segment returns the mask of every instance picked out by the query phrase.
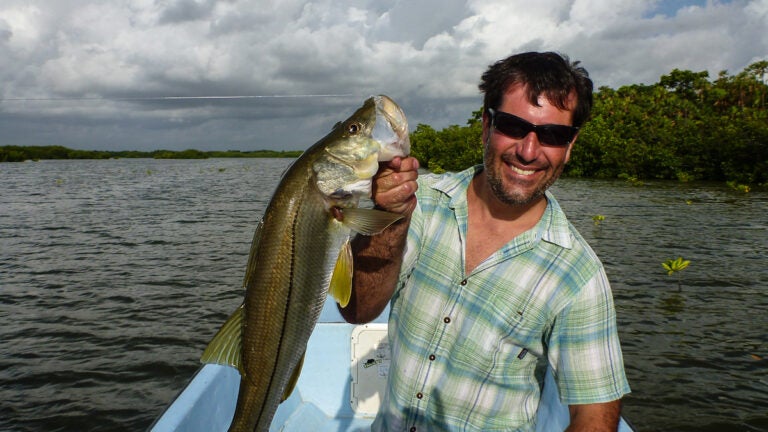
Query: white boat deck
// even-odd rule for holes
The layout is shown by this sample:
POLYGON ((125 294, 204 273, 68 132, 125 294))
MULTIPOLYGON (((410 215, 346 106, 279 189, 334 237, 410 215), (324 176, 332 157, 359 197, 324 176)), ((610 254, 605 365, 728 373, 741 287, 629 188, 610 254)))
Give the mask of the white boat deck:
MULTIPOLYGON (((348 432, 369 430, 378 406, 380 392, 383 388, 389 364, 388 351, 386 344, 386 311, 373 323, 360 326, 344 323, 333 302, 329 299, 308 344, 304 366, 295 390, 289 398, 279 406, 270 430, 290 432, 321 431, 348 432)), ((234 413, 239 385, 239 374, 234 368, 216 365, 205 365, 197 373, 188 385, 149 429, 153 432, 184 431, 226 431, 234 413)), ((560 404, 554 380, 548 372, 538 414, 537 431, 563 431, 569 420, 568 408, 560 404)), ((619 432, 632 432, 632 428, 622 419, 619 432)))

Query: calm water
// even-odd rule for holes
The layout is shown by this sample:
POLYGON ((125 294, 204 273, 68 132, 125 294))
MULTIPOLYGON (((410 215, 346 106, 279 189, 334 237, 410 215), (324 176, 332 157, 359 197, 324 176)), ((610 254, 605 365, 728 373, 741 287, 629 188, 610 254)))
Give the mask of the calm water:
MULTIPOLYGON (((198 358, 210 337, 241 300, 240 286, 253 230, 288 160, 228 159, 195 161, 120 160, 105 161, 50 161, 0 165, 0 431, 144 431, 198 368, 198 358)), ((563 180, 553 189, 570 217, 604 261, 613 284, 627 369, 634 393, 626 398, 624 414, 641 431, 767 431, 768 423, 768 193, 758 190, 745 195, 714 184, 649 183, 637 187, 624 182, 563 180), (692 263, 678 278, 667 276, 660 263, 681 255, 692 263), (606 216, 600 226, 594 226, 592 215, 606 216)))

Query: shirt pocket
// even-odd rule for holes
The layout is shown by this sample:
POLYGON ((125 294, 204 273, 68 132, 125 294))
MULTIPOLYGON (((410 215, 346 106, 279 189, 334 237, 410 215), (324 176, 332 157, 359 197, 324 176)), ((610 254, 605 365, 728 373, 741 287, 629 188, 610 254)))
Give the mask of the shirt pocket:
POLYGON ((544 356, 543 349, 543 338, 546 322, 535 313, 531 313, 522 302, 509 301, 501 294, 494 296, 491 308, 496 317, 499 324, 498 337, 491 348, 492 368, 489 373, 489 379, 499 386, 516 391, 530 391, 536 382, 534 372, 537 362, 544 356))
POLYGON ((500 292, 491 294, 481 307, 475 305, 464 311, 465 315, 458 323, 457 345, 456 354, 457 360, 479 375, 487 377, 493 381, 503 385, 512 385, 522 377, 528 377, 537 360, 543 355, 542 337, 546 324, 536 313, 528 313, 525 299, 500 292))
POLYGON ((460 376, 467 378, 469 382, 465 388, 473 404, 468 420, 470 424, 484 431, 518 430, 532 423, 538 403, 539 386, 536 376, 536 369, 542 354, 541 336, 544 327, 535 315, 517 314, 520 304, 507 301, 499 296, 492 296, 483 309, 483 318, 467 318, 462 320, 457 347, 451 356, 453 364, 461 370, 460 376))

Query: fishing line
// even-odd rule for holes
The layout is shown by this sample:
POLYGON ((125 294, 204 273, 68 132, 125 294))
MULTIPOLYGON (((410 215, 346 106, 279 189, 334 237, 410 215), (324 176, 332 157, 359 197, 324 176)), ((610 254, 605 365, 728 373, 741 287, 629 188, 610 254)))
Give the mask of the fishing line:
POLYGON ((302 98, 328 98, 351 97, 356 95, 348 93, 346 94, 307 94, 285 95, 230 95, 226 96, 222 95, 202 96, 172 96, 138 97, 107 98, 97 97, 59 97, 55 98, 51 97, 39 98, 0 98, 0 102, 29 101, 126 101, 151 101, 174 100, 199 100, 222 99, 279 99, 302 98))

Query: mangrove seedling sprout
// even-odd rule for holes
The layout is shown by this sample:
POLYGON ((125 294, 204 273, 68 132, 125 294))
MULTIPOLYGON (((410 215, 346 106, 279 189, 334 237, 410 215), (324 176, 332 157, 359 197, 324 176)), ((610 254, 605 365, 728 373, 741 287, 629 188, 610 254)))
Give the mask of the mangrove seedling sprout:
POLYGON ((600 224, 600 223, 606 218, 602 215, 597 214, 599 215, 595 215, 592 217, 595 226, 599 226, 600 224))
MULTIPOLYGON (((676 259, 669 259, 662 263, 663 268, 668 271, 667 272, 670 277, 674 274, 683 270, 689 266, 690 262, 689 260, 684 260, 681 256, 676 259)), ((681 291, 681 279, 678 273, 678 291, 681 291)))

